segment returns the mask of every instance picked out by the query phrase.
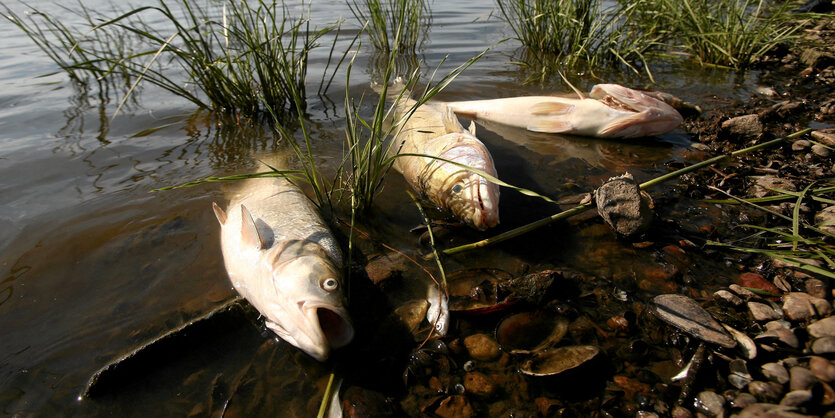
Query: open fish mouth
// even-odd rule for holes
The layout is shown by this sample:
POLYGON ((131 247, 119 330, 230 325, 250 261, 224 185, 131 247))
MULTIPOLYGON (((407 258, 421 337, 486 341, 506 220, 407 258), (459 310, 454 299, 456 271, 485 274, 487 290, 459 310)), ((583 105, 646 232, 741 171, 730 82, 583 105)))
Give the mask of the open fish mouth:
POLYGON ((335 311, 325 307, 318 307, 315 310, 319 326, 331 349, 340 348, 350 343, 354 334, 353 326, 343 315, 335 311))

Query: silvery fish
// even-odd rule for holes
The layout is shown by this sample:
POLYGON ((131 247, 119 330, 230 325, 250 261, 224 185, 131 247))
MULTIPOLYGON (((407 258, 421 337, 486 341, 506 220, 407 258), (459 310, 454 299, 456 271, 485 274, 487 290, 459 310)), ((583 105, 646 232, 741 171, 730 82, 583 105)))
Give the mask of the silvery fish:
POLYGON ((457 114, 471 119, 484 120, 522 128, 536 132, 571 134, 603 138, 631 138, 658 135, 671 131, 682 123, 683 118, 672 106, 657 98, 658 94, 647 94, 615 84, 601 84, 593 87, 588 98, 573 98, 554 96, 535 96, 482 100, 450 102, 445 103, 457 114))
MULTIPOLYGON (((393 167, 403 175, 412 188, 438 206, 450 210, 458 219, 479 230, 495 226, 499 223, 499 187, 473 172, 439 160, 426 157, 404 156, 395 159, 393 167)), ((392 150, 405 154, 421 154, 435 156, 474 168, 493 176, 497 176, 493 159, 486 147, 475 135, 475 125, 471 124, 469 131, 464 129, 451 109, 442 104, 427 103, 418 107, 395 137, 392 150)), ((402 116, 416 103, 407 97, 398 102, 395 118, 402 116)))
POLYGON ((226 212, 213 202, 214 212, 221 225, 221 245, 226 268, 234 288, 265 317, 267 326, 281 338, 320 361, 326 360, 331 350, 347 345, 353 339, 354 331, 346 309, 341 274, 342 256, 334 237, 319 216, 316 209, 299 188, 282 178, 258 178, 240 181, 240 187, 232 198, 226 212))

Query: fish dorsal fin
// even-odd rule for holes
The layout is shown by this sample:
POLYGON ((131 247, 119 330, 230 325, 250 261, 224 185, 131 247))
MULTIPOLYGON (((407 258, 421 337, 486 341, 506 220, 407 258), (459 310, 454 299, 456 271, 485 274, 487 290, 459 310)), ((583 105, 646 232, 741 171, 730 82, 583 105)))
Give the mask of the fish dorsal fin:
POLYGON ((441 105, 444 108, 442 109, 443 115, 443 121, 445 133, 465 132, 453 110, 449 106, 441 105))
POLYGON ((244 245, 260 250, 264 248, 263 241, 258 231, 253 218, 248 209, 243 205, 241 205, 242 222, 241 227, 242 241, 244 245))
POLYGON ((565 115, 569 113, 574 109, 574 105, 555 101, 542 101, 531 106, 530 110, 531 114, 538 116, 554 116, 565 115))
POLYGON ((225 225, 227 218, 227 214, 214 202, 212 202, 212 207, 215 215, 221 225, 225 225))
POLYGON ((468 130, 472 136, 477 136, 476 133, 476 126, 474 121, 471 121, 468 130))

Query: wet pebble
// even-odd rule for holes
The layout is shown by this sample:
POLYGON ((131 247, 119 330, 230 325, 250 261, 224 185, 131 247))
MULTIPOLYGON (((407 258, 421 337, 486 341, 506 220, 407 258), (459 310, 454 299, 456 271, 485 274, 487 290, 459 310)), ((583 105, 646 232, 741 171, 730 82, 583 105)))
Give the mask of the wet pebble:
POLYGON ((697 410, 710 416, 722 416, 725 411, 725 399, 720 395, 711 391, 703 391, 698 394, 696 399, 695 406, 697 410))
POLYGON ((737 282, 740 285, 744 287, 757 289, 776 294, 780 293, 779 289, 770 281, 760 274, 756 273, 746 272, 739 275, 737 282))
POLYGON ((435 411, 435 414, 443 418, 465 418, 474 416, 474 411, 468 399, 462 395, 453 395, 443 400, 435 411))
POLYGON ((811 390, 795 390, 787 393, 780 402, 780 405, 793 406, 800 406, 805 404, 812 400, 813 395, 811 390))
POLYGON ((818 212, 815 216, 814 220, 817 227, 831 234, 835 234, 835 205, 831 205, 818 212))
POLYGON ((763 131, 763 126, 758 115, 752 114, 732 118, 723 122, 721 125, 722 130, 733 136, 749 139, 754 139, 760 136, 763 131))
POLYGON ((759 417, 782 418, 805 418, 809 416, 803 414, 797 413, 795 408, 790 406, 767 403, 756 403, 745 408, 736 415, 737 418, 752 418, 759 417))
POLYGON ((717 321, 693 299, 682 295, 667 294, 657 296, 652 300, 655 306, 653 312, 661 319, 676 328, 704 341, 717 344, 726 348, 734 348, 738 343, 732 339, 717 321))
POLYGON ((750 194, 756 197, 764 197, 768 195, 777 193, 769 189, 775 189, 791 191, 797 191, 795 184, 788 180, 772 175, 767 175, 765 176, 758 176, 754 177, 755 183, 751 190, 750 194))
POLYGON ((653 218, 653 213, 651 207, 651 201, 641 193, 639 186, 631 174, 627 173, 621 176, 611 178, 593 193, 599 215, 621 237, 631 237, 643 233, 649 226, 653 218))
MULTIPOLYGON (((828 291, 828 286, 821 280, 813 278, 809 278, 804 283, 806 292, 811 296, 819 298, 826 298, 828 291)), ((835 218, 835 209, 832 214, 835 218)), ((833 227, 833 232, 835 232, 835 227, 833 227)), ((835 208, 835 206, 832 207, 835 208)))
POLYGON ((813 318, 819 316, 824 316, 832 313, 832 306, 827 300, 820 298, 813 297, 805 293, 799 292, 791 292, 783 296, 783 311, 788 319, 797 321, 801 321, 813 318))
POLYGON ((771 381, 781 384, 789 383, 789 374, 787 369, 780 363, 773 362, 765 364, 760 368, 764 376, 771 381))
POLYGON ((789 387, 791 391, 800 390, 808 390, 812 388, 817 381, 817 379, 807 368, 800 366, 796 366, 789 369, 790 378, 789 383, 789 387))
POLYGON ((823 357, 817 356, 811 356, 809 360, 809 369, 812 374, 820 380, 826 382, 830 382, 835 381, 835 363, 823 357))
POLYGON ((811 136, 817 141, 829 146, 835 146, 835 129, 829 128, 831 129, 816 130, 811 132, 811 136))
POLYGON ((754 340, 761 343, 767 343, 773 341, 778 342, 785 346, 793 348, 799 348, 800 344, 798 339, 794 333, 789 329, 778 327, 768 329, 754 337, 754 340))
POLYGON ((408 270, 409 266, 408 260, 404 255, 397 253, 387 253, 379 256, 373 259, 365 266, 365 270, 368 276, 374 284, 379 284, 408 270))
POLYGON ((809 140, 801 139, 794 141, 791 146, 793 151, 803 151, 809 148, 812 144, 809 140))
POLYGON ((754 302, 748 302, 747 305, 755 321, 767 321, 778 320, 782 318, 782 313, 779 311, 764 303, 754 302))
POLYGON ((720 290, 715 292, 713 296, 715 300, 720 301, 732 306, 740 306, 745 302, 739 297, 727 290, 720 290))
POLYGON ((686 408, 682 406, 678 405, 672 408, 671 415, 674 418, 692 418, 693 416, 692 412, 686 408))
POLYGON ((740 392, 733 397, 730 402, 730 406, 734 408, 741 409, 745 408, 756 403, 757 403, 757 398, 753 395, 749 393, 745 392, 740 392))
POLYGON ((782 385, 773 382, 753 381, 748 386, 748 391, 761 402, 777 402, 781 397, 783 389, 782 390, 782 385))
POLYGON ((835 316, 831 316, 824 319, 819 320, 812 323, 807 327, 808 332, 813 336, 818 338, 830 336, 835 336, 835 316))
POLYGON ((464 344, 469 354, 473 359, 481 361, 491 361, 496 359, 501 355, 499 348, 498 343, 489 336, 485 334, 475 334, 469 336, 464 339, 464 344))
POLYGON ((826 158, 830 156, 831 155, 831 151, 826 147, 819 144, 815 144, 811 146, 811 151, 815 154, 821 157, 826 158))
POLYGON ((466 392, 475 395, 475 396, 488 397, 494 394, 496 389, 496 384, 491 378, 484 374, 479 372, 469 372, 465 375, 463 384, 466 392))
POLYGON ((811 347, 813 353, 818 354, 828 354, 835 353, 835 337, 829 337, 817 338, 813 343, 811 347))
POLYGON ((734 359, 729 364, 729 369, 730 373, 727 380, 737 389, 741 389, 747 386, 753 379, 751 375, 749 374, 746 361, 739 359, 734 359))

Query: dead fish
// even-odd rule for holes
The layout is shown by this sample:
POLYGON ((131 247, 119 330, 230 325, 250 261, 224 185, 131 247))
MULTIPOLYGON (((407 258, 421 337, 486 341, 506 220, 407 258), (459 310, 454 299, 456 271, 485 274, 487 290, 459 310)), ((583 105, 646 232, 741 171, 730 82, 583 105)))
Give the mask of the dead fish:
POLYGON ((536 132, 571 134, 604 138, 629 138, 658 135, 671 131, 680 125, 683 119, 679 112, 663 101, 651 95, 615 84, 601 84, 593 87, 588 98, 572 98, 553 96, 535 96, 469 101, 449 102, 445 103, 458 115, 472 119, 489 121, 522 128, 536 132))
POLYGON ((240 181, 240 188, 232 198, 226 212, 213 202, 214 212, 221 225, 221 245, 226 268, 234 288, 265 317, 267 326, 281 338, 320 361, 326 360, 331 350, 347 345, 355 334, 346 309, 341 275, 342 255, 334 238, 314 207, 301 190, 284 178, 259 178, 240 181))
MULTIPOLYGON (((450 210, 458 219, 479 230, 496 226, 499 222, 499 187, 473 172, 434 158, 406 156, 394 159, 393 167, 402 174, 410 185, 424 197, 440 207, 450 210)), ((477 169, 496 177, 496 169, 491 155, 485 146, 475 135, 475 125, 471 124, 469 131, 464 129, 451 109, 443 104, 427 103, 418 107, 396 136, 392 149, 402 154, 421 154, 435 156, 477 169)), ((410 110, 416 101, 406 98, 398 101, 396 119, 410 110)))

